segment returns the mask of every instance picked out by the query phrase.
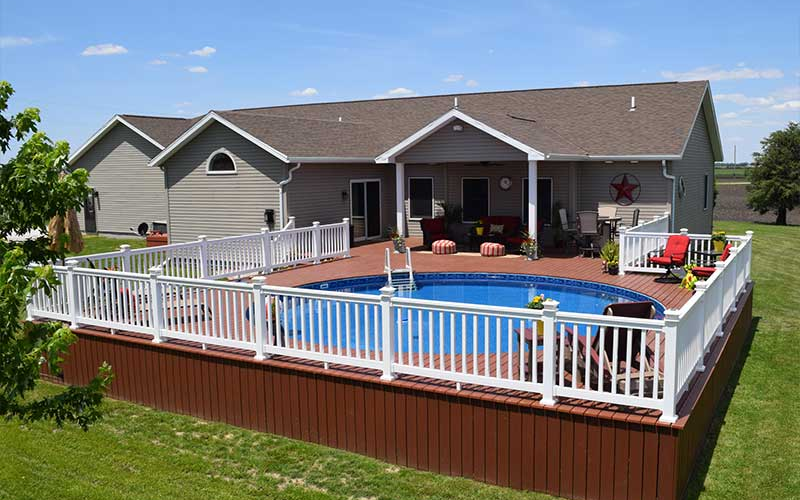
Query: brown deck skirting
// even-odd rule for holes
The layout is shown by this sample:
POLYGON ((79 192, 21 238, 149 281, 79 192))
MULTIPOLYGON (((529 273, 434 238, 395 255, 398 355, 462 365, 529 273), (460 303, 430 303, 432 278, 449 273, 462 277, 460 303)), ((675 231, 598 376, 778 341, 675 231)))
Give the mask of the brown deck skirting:
POLYGON ((404 379, 384 383, 374 374, 349 370, 331 369, 286 358, 257 361, 248 356, 168 343, 157 345, 145 339, 84 329, 76 331, 81 340, 73 346, 64 368, 64 383, 85 384, 104 360, 110 362, 116 375, 109 396, 158 408, 356 452, 396 464, 520 489, 535 490, 569 498, 626 499, 676 499, 682 497, 716 408, 750 331, 752 311, 752 284, 725 327, 725 336, 718 340, 707 357, 707 370, 698 377, 680 404, 678 421, 671 425, 657 422, 657 414, 571 400, 549 408, 518 392, 455 390, 451 384, 436 385, 404 379))

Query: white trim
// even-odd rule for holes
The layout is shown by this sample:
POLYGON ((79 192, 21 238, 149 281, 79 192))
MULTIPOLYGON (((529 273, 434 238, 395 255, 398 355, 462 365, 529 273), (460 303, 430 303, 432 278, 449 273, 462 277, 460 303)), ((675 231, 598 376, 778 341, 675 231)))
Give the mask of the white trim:
POLYGON ((546 155, 546 160, 555 161, 650 161, 673 160, 679 160, 683 157, 680 155, 656 154, 626 155, 580 155, 552 153, 546 155))
POLYGON ((537 150, 473 118, 459 110, 452 109, 422 128, 387 151, 375 158, 375 163, 394 163, 397 156, 406 151, 445 125, 456 119, 459 119, 470 125, 527 154, 529 159, 537 160, 541 160, 545 159, 544 154, 537 150))
POLYGON ((207 114, 193 126, 187 130, 158 155, 149 162, 147 166, 159 166, 187 143, 193 139, 212 124, 214 122, 222 124, 262 149, 266 151, 285 163, 289 163, 288 157, 281 152, 252 135, 216 113, 212 111, 207 114))
MULTIPOLYGON (((537 179, 537 188, 538 186, 538 182, 545 179, 550 181, 550 218, 550 222, 549 227, 553 227, 553 217, 552 210, 554 203, 554 177, 550 176, 539 176, 537 179)), ((525 202, 525 194, 527 187, 528 176, 527 175, 522 178, 523 182, 522 181, 523 189, 521 194, 523 211, 522 218, 523 224, 528 224, 525 220, 527 213, 528 208, 525 202)), ((537 200, 537 209, 538 207, 538 198, 537 200)))
POLYGON ((375 158, 371 157, 315 157, 317 156, 307 157, 294 156, 292 157, 288 157, 288 161, 292 163, 364 163, 375 164, 375 158))
POLYGON ((223 147, 218 149, 210 154, 208 158, 206 159, 205 164, 206 175, 238 175, 238 168, 235 157, 227 149, 223 147), (220 154, 224 154, 230 158, 234 167, 232 171, 229 170, 213 171, 210 169, 212 160, 220 154))
MULTIPOLYGON (((464 193, 463 184, 464 180, 486 180, 487 184, 487 212, 484 216, 491 216, 491 186, 490 177, 474 176, 462 176, 460 178, 461 194, 460 192, 461 200, 461 206, 464 207, 464 193)), ((476 220, 467 220, 463 218, 463 211, 462 213, 462 223, 474 223, 479 222, 476 220)))
POLYGON ((162 145, 126 120, 119 115, 115 115, 107 122, 78 149, 68 158, 68 162, 72 167, 75 161, 82 156, 111 130, 115 125, 120 124, 124 125, 161 150, 165 149, 162 145))
POLYGON ((716 118, 715 110, 709 87, 707 82, 703 96, 699 104, 693 120, 686 138, 682 147, 679 159, 682 159, 687 148, 700 112, 703 112, 706 120, 706 131, 709 139, 714 161, 723 161, 723 153, 719 130, 716 118), (709 118, 706 111, 707 107, 711 114, 711 120, 714 126, 713 131, 709 129, 709 118), (715 154, 716 149, 719 154, 715 154))
POLYGON ((382 213, 383 209, 382 188, 382 180, 379 178, 366 178, 362 179, 350 179, 350 192, 349 196, 350 206, 350 214, 351 226, 354 219, 352 210, 353 196, 353 184, 358 183, 379 182, 379 226, 381 229, 378 235, 372 236, 366 236, 368 232, 367 226, 368 222, 367 210, 367 188, 365 184, 364 189, 364 229, 365 237, 359 238, 354 236, 354 241, 364 241, 372 239, 377 239, 381 237, 383 233, 383 226, 382 213))
POLYGON ((435 180, 433 176, 407 176, 406 181, 407 192, 406 193, 406 198, 408 201, 408 221, 418 221, 426 217, 413 217, 411 210, 411 204, 410 181, 413 179, 429 179, 431 182, 431 217, 435 217, 435 207, 436 205, 435 200, 436 198, 434 193, 435 185, 435 180))

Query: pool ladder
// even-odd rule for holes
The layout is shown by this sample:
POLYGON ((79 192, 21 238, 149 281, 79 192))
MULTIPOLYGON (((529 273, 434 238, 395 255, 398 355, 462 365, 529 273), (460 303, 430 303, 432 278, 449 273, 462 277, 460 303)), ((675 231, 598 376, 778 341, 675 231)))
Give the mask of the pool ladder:
POLYGON ((385 249, 385 267, 384 271, 387 275, 387 285, 393 287, 398 291, 412 291, 417 289, 414 277, 411 259, 411 251, 407 249, 405 253, 406 264, 404 268, 392 269, 391 264, 391 252, 389 248, 385 249))

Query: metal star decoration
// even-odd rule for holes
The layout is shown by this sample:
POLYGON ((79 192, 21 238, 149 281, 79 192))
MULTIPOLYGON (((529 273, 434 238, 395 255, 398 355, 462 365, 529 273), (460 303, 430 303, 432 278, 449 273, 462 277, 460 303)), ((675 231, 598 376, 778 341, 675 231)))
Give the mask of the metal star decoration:
POLYGON ((637 180, 633 178, 635 182, 631 182, 629 179, 628 174, 622 174, 622 179, 618 182, 613 182, 612 180, 611 187, 617 192, 612 195, 614 201, 621 205, 629 205, 635 202, 638 197, 638 192, 640 185, 637 180))

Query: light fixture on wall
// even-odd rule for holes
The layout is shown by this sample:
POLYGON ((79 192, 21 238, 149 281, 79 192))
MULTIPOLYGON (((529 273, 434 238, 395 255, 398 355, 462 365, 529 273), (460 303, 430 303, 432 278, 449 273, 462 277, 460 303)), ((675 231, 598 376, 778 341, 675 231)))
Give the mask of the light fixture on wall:
POLYGON ((606 164, 611 164, 614 162, 610 160, 607 160, 603 162, 606 164))
POLYGON ((459 132, 463 131, 463 126, 460 124, 457 124, 453 125, 453 131, 455 132, 459 132))
POLYGON ((343 190, 342 192, 341 190, 341 195, 342 201, 347 201, 347 200, 349 196, 347 191, 343 190))

